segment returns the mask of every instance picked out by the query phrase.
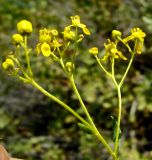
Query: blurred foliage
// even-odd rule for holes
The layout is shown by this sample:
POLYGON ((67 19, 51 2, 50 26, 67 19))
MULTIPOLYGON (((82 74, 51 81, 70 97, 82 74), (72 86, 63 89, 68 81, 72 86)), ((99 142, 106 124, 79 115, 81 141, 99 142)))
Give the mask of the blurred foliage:
MULTIPOLYGON (((121 156, 120 160, 134 159, 135 160, 148 160, 152 159, 152 139, 151 135, 152 129, 152 69, 152 53, 152 37, 152 5, 151 0, 85 0, 81 1, 75 0, 70 0, 66 1, 62 0, 36 0, 0 0, 0 19, 1 23, 0 28, 0 47, 1 53, 0 62, 2 62, 6 54, 12 49, 11 42, 11 34, 16 33, 16 25, 19 20, 24 19, 28 19, 33 23, 34 31, 30 39, 30 46, 34 48, 37 42, 38 30, 43 27, 55 28, 62 30, 65 25, 69 23, 69 16, 79 14, 83 22, 88 26, 92 33, 90 37, 86 39, 80 47, 80 54, 77 60, 76 82, 92 116, 98 127, 102 129, 106 137, 110 137, 112 129, 112 122, 110 118, 111 115, 116 116, 117 112, 117 101, 116 92, 112 84, 100 70, 95 61, 87 52, 88 47, 99 46, 102 55, 103 44, 110 35, 113 29, 118 29, 126 35, 132 27, 137 26, 141 27, 147 34, 144 52, 142 55, 136 56, 134 63, 123 88, 122 134, 120 152, 121 156)), ((12 155, 30 160, 34 159, 51 160, 110 160, 106 151, 103 147, 95 138, 88 134, 86 134, 78 128, 76 119, 55 103, 49 100, 36 90, 29 85, 23 84, 8 76, 0 69, 1 78, 0 79, 0 133, 1 143, 5 145, 12 155)), ((50 67, 50 61, 42 58, 33 56, 32 59, 33 69, 38 82, 58 97, 69 104, 83 116, 83 111, 77 107, 79 104, 76 97, 73 93, 70 85, 59 66, 52 62, 50 67)), ((122 71, 124 67, 118 67, 118 73, 122 71)))

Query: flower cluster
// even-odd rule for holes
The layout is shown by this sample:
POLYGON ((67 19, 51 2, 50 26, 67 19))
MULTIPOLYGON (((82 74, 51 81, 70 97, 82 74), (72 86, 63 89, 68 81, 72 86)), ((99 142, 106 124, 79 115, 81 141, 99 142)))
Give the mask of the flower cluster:
MULTIPOLYGON (((17 25, 17 29, 18 33, 14 34, 13 33, 12 40, 13 44, 17 47, 20 46, 24 46, 25 35, 26 36, 27 36, 31 34, 33 29, 32 26, 31 22, 30 22, 26 20, 22 20, 18 22, 17 25)), ((18 68, 15 67, 17 60, 18 59, 15 59, 14 55, 8 55, 8 57, 6 59, 2 64, 2 68, 10 73, 16 73, 18 72, 18 68)))
POLYGON ((63 33, 62 31, 60 36, 58 32, 56 29, 47 29, 45 28, 40 30, 39 33, 39 42, 36 46, 36 53, 38 54, 42 53, 43 55, 43 56, 47 57, 51 56, 56 57, 55 52, 56 51, 58 51, 60 47, 64 45, 65 44, 71 40, 73 40, 77 43, 81 41, 84 37, 84 35, 82 34, 78 34, 78 28, 82 29, 83 33, 87 35, 90 35, 90 32, 85 24, 82 24, 80 21, 80 17, 77 15, 71 17, 72 24, 69 25, 65 27, 63 33), (60 40, 63 35, 63 39, 61 44, 60 40))
POLYGON ((131 31, 131 35, 123 39, 123 42, 126 43, 127 43, 132 40, 135 41, 135 47, 134 48, 136 53, 141 54, 143 48, 144 40, 144 39, 146 35, 140 28, 133 28, 131 31))
POLYGON ((86 25, 80 22, 80 16, 76 15, 77 16, 71 16, 71 18, 72 24, 68 26, 67 25, 64 29, 64 32, 62 32, 64 37, 64 39, 77 40, 78 42, 82 40, 84 36, 82 35, 84 34, 76 35, 79 33, 76 33, 77 31, 77 28, 80 28, 85 35, 90 35, 90 32, 86 25), (76 30, 76 32, 75 31, 74 29, 73 31, 74 27, 76 30))
POLYGON ((122 52, 117 49, 117 42, 112 42, 109 38, 108 40, 108 44, 104 43, 105 49, 105 54, 103 58, 101 59, 104 61, 105 61, 109 58, 108 57, 117 59, 120 58, 124 60, 128 60, 127 59, 122 53, 122 52))
MULTIPOLYGON (((134 48, 133 52, 139 54, 141 54, 143 47, 144 43, 144 39, 146 35, 140 28, 133 28, 131 31, 131 35, 127 36, 127 37, 122 39, 121 36, 121 32, 117 30, 113 30, 112 33, 112 38, 115 40, 113 41, 109 39, 108 40, 108 44, 104 43, 105 50, 105 54, 104 54, 103 58, 100 59, 104 61, 108 60, 108 58, 120 59, 127 60, 127 59, 123 54, 118 48, 118 42, 121 41, 127 46, 130 41, 134 41, 135 42, 134 44, 134 48)), ((97 55, 98 53, 98 48, 94 47, 90 49, 89 52, 90 53, 94 55, 97 55)))
POLYGON ((59 43, 59 40, 57 36, 58 36, 58 31, 54 29, 50 30, 45 28, 43 30, 42 28, 39 32, 39 42, 36 47, 36 53, 38 54, 42 53, 45 57, 49 57, 52 53, 53 55, 53 52, 61 46, 63 45, 59 43))
POLYGON ((32 26, 31 22, 30 22, 26 20, 22 20, 18 22, 17 25, 17 29, 18 33, 17 33, 12 36, 12 40, 14 45, 19 46, 23 43, 24 39, 24 36, 29 35, 31 34, 33 29, 32 26))
POLYGON ((82 24, 80 21, 80 16, 76 15, 77 16, 71 16, 72 24, 71 26, 78 27, 82 29, 84 33, 84 34, 89 35, 90 35, 90 32, 85 24, 82 24))

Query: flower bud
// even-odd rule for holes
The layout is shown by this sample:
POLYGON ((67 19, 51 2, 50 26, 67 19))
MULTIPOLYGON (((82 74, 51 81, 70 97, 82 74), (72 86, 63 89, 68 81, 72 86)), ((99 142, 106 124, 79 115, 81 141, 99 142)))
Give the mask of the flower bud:
POLYGON ((93 48, 89 49, 89 53, 95 56, 96 55, 98 54, 98 48, 96 47, 91 47, 93 48))
POLYGON ((67 69, 68 72, 72 72, 72 71, 74 68, 74 64, 71 62, 67 62, 65 65, 67 69))
POLYGON ((12 37, 13 42, 15 45, 19 45, 23 42, 23 38, 22 35, 18 34, 14 34, 12 37))
POLYGON ((14 64, 13 60, 9 58, 7 58, 2 64, 2 68, 7 71, 9 70, 13 70, 15 65, 14 64))
POLYGON ((50 32, 53 37, 57 37, 58 35, 58 31, 56 29, 52 29, 50 32))
POLYGON ((77 41, 78 43, 82 41, 84 39, 84 35, 82 33, 81 35, 80 33, 79 38, 77 41))
POLYGON ((32 31, 32 26, 31 22, 30 22, 26 20, 21 20, 21 21, 17 23, 17 29, 19 33, 23 35, 27 35, 31 33, 32 31))
POLYGON ((112 38, 117 39, 117 37, 121 37, 121 32, 117 30, 113 30, 112 33, 112 38))
POLYGON ((50 43, 51 39, 50 31, 48 29, 44 28, 45 29, 40 29, 39 34, 39 39, 40 43, 41 43, 45 42, 50 43))

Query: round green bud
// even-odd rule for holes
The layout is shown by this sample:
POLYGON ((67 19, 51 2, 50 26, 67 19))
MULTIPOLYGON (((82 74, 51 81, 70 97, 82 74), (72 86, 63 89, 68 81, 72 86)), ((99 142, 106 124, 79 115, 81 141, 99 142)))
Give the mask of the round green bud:
POLYGON ((23 41, 23 36, 19 34, 14 34, 12 37, 13 43, 16 45, 18 45, 22 43, 23 41))
POLYGON ((121 32, 117 30, 113 30, 112 33, 112 38, 117 39, 117 37, 121 37, 122 32, 121 34, 121 32))
POLYGON ((9 58, 8 58, 2 63, 2 67, 3 69, 8 71, 9 70, 13 70, 15 65, 14 64, 13 60, 9 58))
POLYGON ((17 29, 19 33, 23 35, 27 35, 31 33, 33 29, 32 30, 32 26, 31 22, 30 22, 26 20, 22 20, 18 22, 17 25, 17 29))

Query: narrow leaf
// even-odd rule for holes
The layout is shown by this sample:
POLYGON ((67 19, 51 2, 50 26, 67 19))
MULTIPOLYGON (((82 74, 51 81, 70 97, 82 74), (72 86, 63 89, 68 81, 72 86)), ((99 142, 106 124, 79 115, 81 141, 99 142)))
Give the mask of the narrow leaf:
MULTIPOLYGON (((117 120, 112 116, 109 117, 112 119, 112 139, 114 143, 116 139, 116 137, 117 123, 117 120)), ((119 127, 119 140, 121 137, 121 129, 119 127)))
POLYGON ((90 128, 85 125, 81 123, 78 123, 79 128, 83 130, 85 132, 91 134, 92 132, 90 128))

